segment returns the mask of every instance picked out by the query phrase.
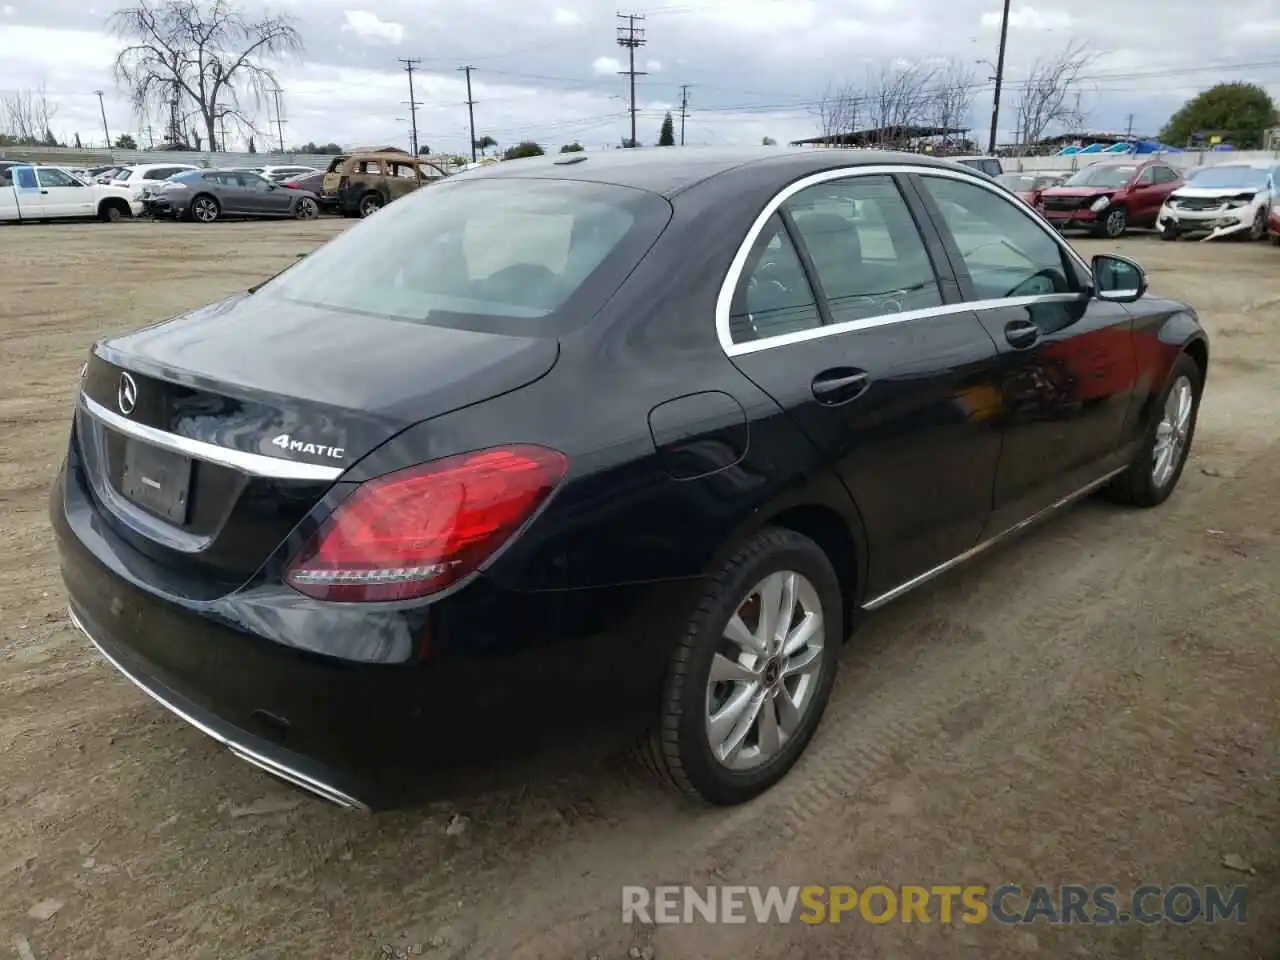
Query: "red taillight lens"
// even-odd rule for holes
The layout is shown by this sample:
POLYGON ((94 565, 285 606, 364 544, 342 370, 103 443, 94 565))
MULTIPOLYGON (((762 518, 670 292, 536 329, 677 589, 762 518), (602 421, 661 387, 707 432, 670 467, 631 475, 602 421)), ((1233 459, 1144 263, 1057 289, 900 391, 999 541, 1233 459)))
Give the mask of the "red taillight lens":
POLYGON ((321 600, 356 602, 401 600, 429 595, 473 572, 520 528, 563 480, 569 464, 564 454, 540 446, 520 445, 480 450, 385 475, 362 484, 334 513, 290 567, 285 580, 299 592, 321 600))

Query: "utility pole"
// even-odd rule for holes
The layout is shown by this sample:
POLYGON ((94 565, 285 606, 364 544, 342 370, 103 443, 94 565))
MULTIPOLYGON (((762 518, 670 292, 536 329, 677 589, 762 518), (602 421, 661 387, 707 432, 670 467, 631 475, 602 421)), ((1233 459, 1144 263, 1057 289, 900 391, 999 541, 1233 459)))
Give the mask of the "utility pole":
POLYGON ((146 125, 146 132, 149 149, 154 149, 154 143, 153 128, 151 124, 146 125))
POLYGON ((173 84, 173 91, 170 103, 169 141, 175 147, 181 144, 184 138, 182 134, 179 115, 180 99, 180 86, 176 80, 173 84))
POLYGON ((409 91, 409 100, 405 102, 410 106, 411 120, 411 153, 416 156, 418 152, 418 137, 416 121, 416 110, 421 104, 414 99, 413 73, 416 66, 421 62, 420 58, 396 58, 405 65, 405 69, 408 75, 409 91))
POLYGON ((1134 113, 1129 113, 1127 119, 1127 128, 1126 135, 1131 137, 1133 129, 1134 113))
POLYGON ((680 124, 680 145, 685 146, 685 127, 688 110, 688 93, 689 85, 684 83, 681 87, 680 124))
MULTIPOLYGON (((218 117, 221 139, 221 152, 229 152, 228 145, 228 140, 225 122, 226 112, 222 111, 218 117)), ((219 152, 216 148, 211 152, 219 152)))
POLYGON ((637 28, 636 22, 644 20, 644 14, 626 14, 618 13, 617 18, 626 23, 617 26, 617 44, 629 50, 629 70, 619 71, 620 75, 628 76, 630 83, 630 99, 631 133, 629 146, 638 147, 636 128, 636 102, 635 77, 646 75, 644 71, 635 71, 635 52, 637 48, 646 44, 644 28, 637 28))
POLYGON ((468 107, 472 164, 477 161, 474 116, 474 101, 472 97, 471 77, 471 73, 474 67, 467 65, 457 69, 465 72, 466 77, 467 99, 466 103, 468 107))
POLYGON ((278 87, 274 87, 271 91, 275 105, 277 133, 278 133, 279 150, 282 155, 285 151, 283 133, 283 124, 280 103, 280 97, 283 91, 278 87))
POLYGON ((108 128, 103 98, 105 93, 100 89, 94 91, 99 99, 101 116, 103 121, 104 135, 106 138, 106 148, 111 149, 111 141, 108 128))
POLYGON ((989 140, 988 153, 995 154, 996 150, 999 111, 1005 59, 1011 0, 1004 0, 1000 36, 999 47, 994 84, 992 115, 989 140))

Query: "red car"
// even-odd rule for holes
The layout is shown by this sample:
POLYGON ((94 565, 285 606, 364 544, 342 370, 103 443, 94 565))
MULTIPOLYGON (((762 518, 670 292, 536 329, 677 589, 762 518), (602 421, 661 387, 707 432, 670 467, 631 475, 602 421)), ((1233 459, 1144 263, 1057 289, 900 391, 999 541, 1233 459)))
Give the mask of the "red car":
POLYGON ((1061 184, 1066 176, 1061 174, 1025 172, 1027 173, 1005 173, 996 178, 1000 183, 1032 207, 1038 207, 1041 194, 1047 188, 1061 184))
POLYGON ((1269 211, 1268 224, 1268 232, 1271 243, 1275 245, 1280 245, 1280 201, 1273 200, 1272 204, 1269 211))
POLYGON ((1164 160, 1129 160, 1095 163, 1076 172, 1060 186, 1048 188, 1040 194, 1040 208, 1043 215, 1059 229, 1087 229, 1099 236, 1113 239, 1123 235, 1130 226, 1153 227, 1165 199, 1184 182, 1180 173, 1164 160))

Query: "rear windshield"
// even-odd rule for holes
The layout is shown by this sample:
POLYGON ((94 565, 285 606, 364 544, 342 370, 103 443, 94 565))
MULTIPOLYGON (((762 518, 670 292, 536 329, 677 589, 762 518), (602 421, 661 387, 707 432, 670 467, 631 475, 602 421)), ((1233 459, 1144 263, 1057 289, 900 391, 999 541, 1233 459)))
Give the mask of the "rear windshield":
POLYGON ((593 315, 649 248, 670 218, 670 204, 658 195, 630 188, 566 180, 502 178, 443 181, 396 201, 350 229, 259 289, 261 295, 368 316, 525 335, 555 335, 562 327, 593 315))

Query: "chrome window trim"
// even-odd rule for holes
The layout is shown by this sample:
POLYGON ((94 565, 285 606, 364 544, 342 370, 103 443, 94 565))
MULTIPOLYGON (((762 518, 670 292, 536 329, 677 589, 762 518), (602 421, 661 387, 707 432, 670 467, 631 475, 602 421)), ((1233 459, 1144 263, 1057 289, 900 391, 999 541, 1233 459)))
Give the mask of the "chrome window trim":
MULTIPOLYGON (((1015 206, 1019 201, 1011 198, 1003 188, 977 174, 964 171, 905 164, 886 164, 838 168, 809 175, 787 185, 768 202, 753 222, 732 261, 717 297, 715 320, 718 339, 727 356, 733 357, 800 342, 917 319, 988 309, 1029 305, 1036 303, 1078 301, 1084 299, 1086 293, 1054 294, 1025 297, 970 301, 882 315, 815 327, 763 339, 735 343, 732 338, 730 320, 733 299, 753 246, 769 220, 787 200, 808 187, 853 177, 901 174, 940 177, 979 186, 1015 206)), ((1037 226, 1087 274, 1092 275, 1091 268, 1051 225, 1033 210, 1018 210, 1037 226)))
POLYGON ((240 451, 177 435, 135 422, 108 409, 81 392, 80 403, 84 411, 108 427, 122 434, 195 459, 242 471, 253 476, 289 480, 334 481, 344 472, 344 468, 298 462, 270 456, 240 451))

